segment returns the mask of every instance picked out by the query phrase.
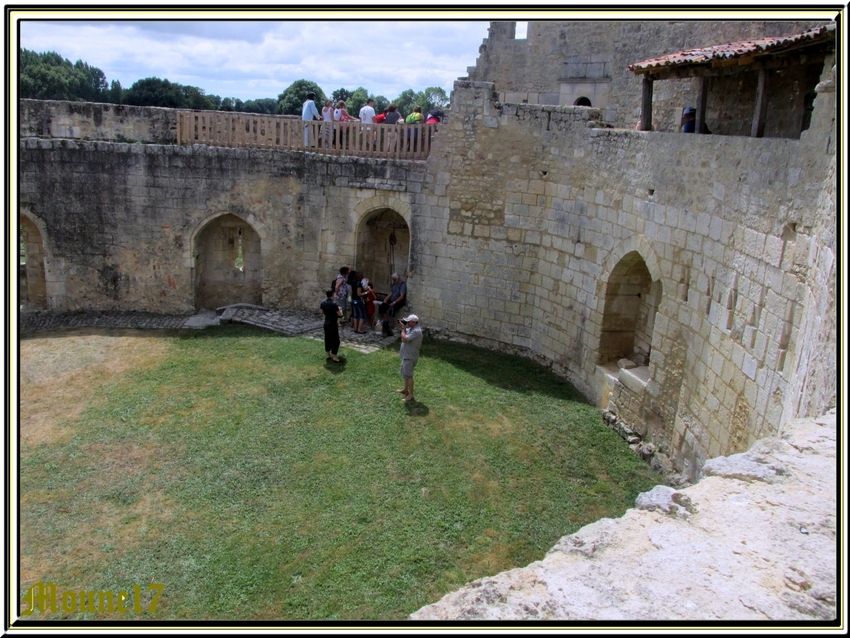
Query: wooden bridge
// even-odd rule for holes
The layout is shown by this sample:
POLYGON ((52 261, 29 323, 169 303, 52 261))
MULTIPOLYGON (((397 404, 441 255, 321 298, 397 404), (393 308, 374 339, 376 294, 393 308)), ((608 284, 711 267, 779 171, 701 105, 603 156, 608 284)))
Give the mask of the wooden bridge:
POLYGON ((267 115, 213 111, 179 111, 177 126, 177 140, 180 145, 202 144, 229 147, 248 147, 287 150, 299 150, 323 154, 411 160, 426 160, 429 154, 433 135, 437 125, 420 123, 414 124, 364 124, 360 122, 341 122, 305 121, 293 116, 267 115))

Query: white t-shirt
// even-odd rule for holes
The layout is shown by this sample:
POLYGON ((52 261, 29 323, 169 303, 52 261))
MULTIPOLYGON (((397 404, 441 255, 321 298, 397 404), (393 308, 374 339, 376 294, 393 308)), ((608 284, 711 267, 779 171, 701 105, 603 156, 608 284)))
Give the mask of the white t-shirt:
POLYGON ((376 115, 374 108, 368 105, 362 107, 359 113, 359 117, 362 123, 373 123, 376 115))

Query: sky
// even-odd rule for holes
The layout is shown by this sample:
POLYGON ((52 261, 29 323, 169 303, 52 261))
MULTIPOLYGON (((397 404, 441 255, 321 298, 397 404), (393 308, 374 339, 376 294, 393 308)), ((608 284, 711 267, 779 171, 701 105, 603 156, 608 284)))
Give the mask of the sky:
POLYGON ((73 62, 81 60, 104 71, 108 82, 118 80, 125 89, 142 78, 155 77, 203 89, 208 94, 245 100, 278 96, 291 83, 301 78, 315 81, 328 96, 339 87, 353 90, 362 85, 372 94, 393 99, 408 87, 418 91, 433 86, 442 87, 449 94, 456 79, 467 75, 467 67, 475 65, 481 43, 487 35, 489 20, 375 20, 373 14, 363 18, 351 13, 355 19, 297 21, 282 19, 246 20, 194 20, 188 21, 134 20, 65 21, 21 19, 19 47, 38 52, 54 51, 73 62))

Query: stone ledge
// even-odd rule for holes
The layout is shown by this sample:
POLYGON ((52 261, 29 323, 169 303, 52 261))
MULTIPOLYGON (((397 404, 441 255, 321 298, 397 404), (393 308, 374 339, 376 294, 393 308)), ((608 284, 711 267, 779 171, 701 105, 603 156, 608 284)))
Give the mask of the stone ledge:
POLYGON ((837 575, 836 570, 836 417, 834 409, 822 417, 791 422, 780 439, 762 439, 745 454, 727 458, 733 466, 743 457, 749 470, 755 465, 774 468, 768 480, 746 480, 735 472, 707 477, 693 486, 679 490, 659 488, 638 497, 643 509, 632 509, 619 519, 602 519, 562 538, 542 560, 472 583, 409 616, 413 620, 523 620, 664 621, 727 620, 764 622, 781 620, 828 621, 836 618, 837 575))

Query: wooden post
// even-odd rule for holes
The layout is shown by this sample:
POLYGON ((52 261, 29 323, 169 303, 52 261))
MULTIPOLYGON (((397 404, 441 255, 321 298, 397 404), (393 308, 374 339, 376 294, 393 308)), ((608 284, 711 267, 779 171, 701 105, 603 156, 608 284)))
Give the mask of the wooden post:
POLYGON ((751 131, 751 137, 763 137, 765 125, 767 100, 767 70, 763 68, 759 70, 757 90, 756 102, 751 131))
POLYGON ((702 133, 705 127, 705 117, 707 102, 708 86, 709 78, 705 76, 700 76, 698 84, 698 93, 696 111, 696 116, 694 132, 697 133, 702 133))
POLYGON ((650 131, 652 127, 652 107, 653 85, 653 81, 649 74, 643 76, 642 87, 641 116, 640 131, 650 131))

